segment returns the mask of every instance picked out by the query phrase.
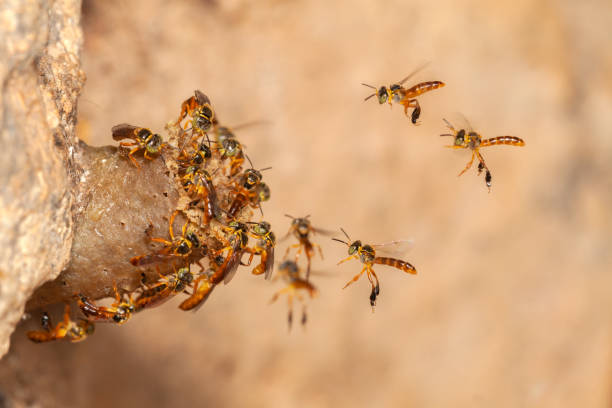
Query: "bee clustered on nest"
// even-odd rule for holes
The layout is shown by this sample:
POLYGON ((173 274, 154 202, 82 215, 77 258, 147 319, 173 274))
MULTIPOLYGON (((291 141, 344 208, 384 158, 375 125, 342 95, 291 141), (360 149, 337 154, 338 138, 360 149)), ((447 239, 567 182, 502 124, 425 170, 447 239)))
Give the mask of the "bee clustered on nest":
POLYGON ((189 296, 178 306, 183 310, 194 310, 200 307, 219 283, 229 283, 240 265, 250 266, 255 256, 261 257, 252 272, 270 279, 274 262, 275 235, 266 221, 256 223, 249 221, 256 210, 261 210, 261 203, 270 199, 270 189, 262 180, 262 172, 251 167, 243 169, 246 155, 241 144, 230 129, 220 125, 208 97, 196 89, 194 96, 183 102, 178 119, 165 125, 169 136, 167 143, 160 135, 147 128, 123 124, 112 127, 113 139, 120 141, 120 146, 128 149, 127 158, 139 169, 161 155, 171 176, 178 185, 179 196, 176 210, 169 214, 168 238, 144 236, 150 241, 151 252, 134 256, 128 261, 135 266, 134 273, 143 276, 141 285, 134 290, 123 290, 114 285, 114 302, 109 306, 101 306, 83 294, 77 293, 73 296, 84 317, 75 322, 70 318, 70 306, 66 304, 63 321, 53 326, 47 313, 43 313, 42 324, 43 330, 27 332, 27 336, 34 342, 44 342, 59 339, 65 339, 74 342, 85 339, 94 329, 94 322, 112 322, 123 325, 134 313, 157 306, 181 292, 189 296), (170 264, 172 272, 166 275, 159 274, 157 282, 147 282, 142 269, 170 264), (241 263, 244 253, 249 254, 248 263, 241 263), (144 162, 134 156, 143 151, 144 162), (249 237, 256 242, 249 246, 249 237))

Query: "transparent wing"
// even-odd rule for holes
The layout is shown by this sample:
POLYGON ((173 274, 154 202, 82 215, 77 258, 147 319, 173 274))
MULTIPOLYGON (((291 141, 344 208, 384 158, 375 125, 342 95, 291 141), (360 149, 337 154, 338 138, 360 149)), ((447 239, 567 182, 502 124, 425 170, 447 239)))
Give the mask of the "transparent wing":
POLYGON ((314 234, 326 236, 334 236, 340 234, 340 231, 336 231, 311 227, 313 228, 311 228, 314 234))
POLYGON ((400 81, 399 80, 398 84, 401 85, 416 74, 423 69, 428 65, 429 65, 429 62, 426 62, 417 68, 412 72, 400 81))
POLYGON ((375 244, 371 246, 375 249, 377 255, 382 255, 391 257, 396 258, 400 258, 407 254, 414 246, 414 240, 410 239, 405 240, 398 240, 380 244, 375 244))

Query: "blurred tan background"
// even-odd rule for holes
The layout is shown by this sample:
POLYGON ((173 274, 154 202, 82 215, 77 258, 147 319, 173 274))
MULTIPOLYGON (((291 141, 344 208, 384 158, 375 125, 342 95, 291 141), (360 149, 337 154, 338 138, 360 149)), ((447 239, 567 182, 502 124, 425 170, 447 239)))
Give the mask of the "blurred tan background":
MULTIPOLYGON (((37 317, 12 335, 12 351, 0 363, 0 402, 43 406, 168 406, 327 407, 331 406, 508 407, 610 406, 612 402, 612 213, 612 47, 612 3, 604 1, 441 1, 437 2, 317 1, 85 1, 83 23, 85 36, 84 67, 88 79, 79 108, 81 136, 94 145, 113 144, 109 128, 123 121, 159 130, 178 115, 180 105, 197 87, 209 95, 221 120, 230 126, 253 120, 268 120, 272 123, 238 131, 256 167, 273 166, 264 176, 273 193, 263 209, 279 237, 290 227, 285 212, 299 217, 310 213, 315 226, 331 229, 345 228, 353 238, 375 243, 410 238, 416 243, 406 258, 419 269, 416 277, 380 265, 381 291, 376 312, 371 314, 365 277, 343 292, 341 288, 361 267, 357 261, 335 266, 346 254, 346 247, 319 236, 326 260, 316 259, 313 268, 327 274, 314 279, 321 295, 309 305, 309 325, 287 332, 285 301, 267 305, 279 283, 270 285, 244 271, 229 286, 219 288, 197 314, 177 310, 178 300, 136 317, 122 327, 98 324, 96 335, 82 343, 37 345, 25 341, 24 330, 36 326, 37 317), (457 179, 470 154, 445 149, 443 116, 458 125, 461 112, 483 136, 514 135, 525 139, 526 147, 489 147, 482 152, 494 175, 491 194, 474 169, 457 179), (400 109, 362 100, 370 91, 359 83, 390 84, 429 60, 413 81, 442 80, 448 85, 421 97, 422 126, 414 127, 400 109)), ((277 247, 279 258, 290 240, 277 247)))

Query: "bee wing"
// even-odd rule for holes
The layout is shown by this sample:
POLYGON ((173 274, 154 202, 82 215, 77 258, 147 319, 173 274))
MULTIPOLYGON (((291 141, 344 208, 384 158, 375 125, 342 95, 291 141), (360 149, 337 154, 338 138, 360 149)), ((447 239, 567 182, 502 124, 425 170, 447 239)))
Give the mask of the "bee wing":
POLYGON ((337 231, 330 230, 318 228, 311 227, 312 230, 315 234, 332 237, 340 233, 337 231))
POLYGON ((267 253, 267 257, 265 265, 265 271, 264 278, 265 280, 269 280, 272 275, 273 271, 274 261, 274 248, 275 247, 271 246, 270 247, 266 249, 267 253))
POLYGON ((468 133, 474 131, 474 129, 472 125, 465 115, 463 113, 459 112, 457 114, 460 118, 462 122, 464 122, 466 132, 468 133))
POLYGON ((233 252, 226 266, 226 270, 224 276, 224 284, 228 284, 232 280, 235 275, 241 260, 243 252, 242 250, 238 250, 233 252))
POLYGON ((195 90, 195 98, 199 105, 209 104, 210 106, 210 100, 207 95, 198 90, 195 90))
POLYGON ((286 234, 284 236, 277 240, 278 243, 283 242, 287 240, 292 234, 295 228, 291 227, 290 228, 286 234))
POLYGON ((111 131, 113 139, 119 141, 128 138, 135 139, 135 132, 139 127, 123 123, 112 127, 111 131))
POLYGON ((400 258, 410 251, 414 245, 414 241, 411 239, 406 240, 398 240, 380 244, 376 244, 372 245, 378 255, 379 254, 385 255, 396 258, 400 258))
POLYGON ((428 65, 429 65, 429 62, 426 62, 417 68, 412 72, 400 81, 399 80, 398 85, 401 85, 416 74, 423 69, 428 65))

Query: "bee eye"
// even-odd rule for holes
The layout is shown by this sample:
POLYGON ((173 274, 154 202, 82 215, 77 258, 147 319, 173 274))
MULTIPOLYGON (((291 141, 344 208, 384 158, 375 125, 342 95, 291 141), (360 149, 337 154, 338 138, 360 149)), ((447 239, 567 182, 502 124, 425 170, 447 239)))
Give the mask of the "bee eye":
POLYGON ((386 88, 385 87, 381 87, 378 92, 378 95, 379 103, 382 104, 386 102, 388 98, 388 93, 386 88))

